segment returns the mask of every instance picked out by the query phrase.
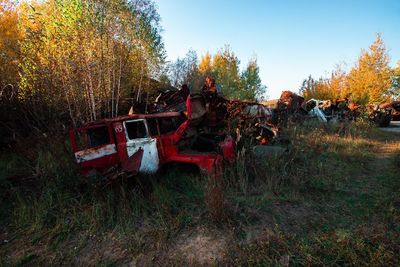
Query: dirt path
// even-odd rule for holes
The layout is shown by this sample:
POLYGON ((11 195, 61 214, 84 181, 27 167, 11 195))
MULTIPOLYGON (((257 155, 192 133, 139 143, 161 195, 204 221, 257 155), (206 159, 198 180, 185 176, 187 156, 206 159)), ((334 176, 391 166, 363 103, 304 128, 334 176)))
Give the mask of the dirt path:
POLYGON ((374 160, 373 164, 374 168, 373 169, 374 173, 378 174, 382 171, 387 169, 389 167, 390 161, 390 160, 396 152, 400 150, 400 122, 398 122, 398 127, 385 128, 381 128, 379 129, 385 132, 394 132, 399 134, 397 135, 392 135, 390 140, 385 140, 380 142, 377 148, 376 160, 374 160))
POLYGON ((400 133, 400 121, 392 121, 389 127, 381 128, 379 128, 383 131, 390 132, 400 133))

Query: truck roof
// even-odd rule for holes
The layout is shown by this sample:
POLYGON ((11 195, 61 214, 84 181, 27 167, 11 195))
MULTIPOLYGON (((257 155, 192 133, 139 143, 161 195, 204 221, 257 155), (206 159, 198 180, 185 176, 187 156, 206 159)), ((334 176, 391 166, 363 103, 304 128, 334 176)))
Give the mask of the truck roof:
POLYGON ((113 123, 118 122, 135 119, 140 119, 157 118, 178 117, 182 115, 182 112, 160 112, 162 113, 146 114, 136 114, 124 115, 112 118, 108 118, 102 119, 87 123, 80 127, 79 128, 87 127, 99 125, 109 124, 113 123))

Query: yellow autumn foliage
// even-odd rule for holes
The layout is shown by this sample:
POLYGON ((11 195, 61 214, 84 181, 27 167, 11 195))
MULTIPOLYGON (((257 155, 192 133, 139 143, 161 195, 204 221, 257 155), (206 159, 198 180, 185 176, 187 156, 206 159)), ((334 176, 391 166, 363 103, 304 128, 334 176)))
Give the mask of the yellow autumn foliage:
POLYGON ((391 86, 391 79, 392 71, 389 65, 389 57, 380 34, 377 34, 375 40, 371 45, 368 50, 362 52, 356 64, 347 76, 347 94, 351 94, 352 98, 364 104, 371 103, 378 103, 389 100, 390 97, 388 93, 391 86))
POLYGON ((368 50, 363 50, 354 67, 347 73, 339 66, 334 70, 329 78, 321 78, 315 81, 311 76, 304 81, 300 91, 307 100, 311 98, 322 99, 335 99, 348 97, 361 104, 374 104, 389 101, 394 98, 397 91, 395 87, 398 87, 398 83, 396 83, 396 69, 391 69, 389 65, 390 60, 385 46, 380 34, 378 33, 375 40, 370 46, 368 50))
POLYGON ((19 46, 19 42, 23 37, 22 33, 19 29, 18 24, 19 19, 13 0, 0 0, 0 90, 7 84, 12 84, 14 87, 18 81, 18 67, 20 56, 19 46))

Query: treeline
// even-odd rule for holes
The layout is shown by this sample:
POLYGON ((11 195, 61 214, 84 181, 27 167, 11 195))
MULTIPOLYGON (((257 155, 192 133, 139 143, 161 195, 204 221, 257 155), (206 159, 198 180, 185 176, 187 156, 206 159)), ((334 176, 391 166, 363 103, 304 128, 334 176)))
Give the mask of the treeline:
MULTIPOLYGON (((0 0, 0 132, 16 133, 16 129, 38 130, 45 132, 55 123, 77 125, 100 118, 117 116, 126 113, 130 105, 136 101, 145 101, 148 93, 171 86, 179 87, 186 83, 192 91, 199 91, 207 75, 211 75, 215 78, 221 91, 226 98, 256 100, 265 97, 266 87, 261 81, 256 58, 250 59, 242 69, 240 61, 228 45, 213 54, 207 53, 199 58, 195 51, 189 51, 184 58, 180 58, 173 62, 166 62, 166 53, 161 35, 160 17, 152 0, 65 0, 23 1, 17 4, 12 0, 0 0)), ((394 69, 389 67, 389 56, 379 33, 375 41, 368 50, 363 51, 354 67, 348 72, 339 67, 333 71, 329 78, 315 79, 311 76, 303 82, 300 92, 307 98, 329 99, 349 97, 360 103, 376 103, 396 98, 400 92, 400 66, 394 69)))
POLYGON ((1 16, 0 26, 2 33, 0 44, 1 50, 1 74, 0 88, 9 87, 1 91, 8 91, 12 88, 18 101, 31 109, 37 119, 46 119, 66 113, 75 124, 96 119, 101 116, 115 116, 119 108, 120 99, 129 96, 133 87, 140 89, 143 87, 143 77, 150 77, 164 60, 165 53, 160 34, 159 17, 153 3, 147 0, 126 1, 122 0, 103 1, 91 0, 68 0, 30 1, 15 5, 10 0, 2 1, 0 12, 1 16))
POLYGON ((300 89, 300 93, 307 99, 313 98, 318 99, 334 99, 347 97, 361 104, 378 104, 382 102, 395 100, 400 98, 400 60, 396 68, 391 68, 389 65, 390 58, 380 34, 377 34, 375 40, 370 46, 368 50, 363 50, 357 61, 350 71, 346 72, 343 67, 339 65, 331 73, 330 77, 315 79, 311 76, 304 80, 300 89))
POLYGON ((228 45, 226 46, 213 55, 208 52, 199 59, 195 51, 190 50, 184 58, 178 58, 175 62, 171 63, 167 66, 167 71, 168 75, 165 78, 167 82, 175 86, 186 84, 195 90, 200 88, 206 76, 211 76, 216 79, 218 85, 223 95, 231 99, 237 99, 258 100, 265 97, 266 90, 266 86, 262 84, 259 74, 259 68, 256 57, 249 60, 245 68, 240 71, 240 61, 228 45))
POLYGON ((145 101, 148 94, 171 85, 178 87, 186 83, 193 92, 199 90, 207 75, 213 75, 225 96, 229 98, 254 99, 261 97, 266 92, 259 76, 259 69, 256 59, 251 59, 244 70, 239 69, 240 62, 228 46, 220 50, 213 56, 206 54, 199 60, 195 52, 190 50, 184 58, 172 63, 166 61, 166 53, 161 35, 160 17, 153 0, 65 0, 21 1, 18 5, 12 0, 0 0, 0 127, 2 132, 15 133, 21 129, 45 132, 57 122, 67 127, 71 124, 76 125, 101 118, 118 116, 127 112, 130 105, 136 101, 145 101))

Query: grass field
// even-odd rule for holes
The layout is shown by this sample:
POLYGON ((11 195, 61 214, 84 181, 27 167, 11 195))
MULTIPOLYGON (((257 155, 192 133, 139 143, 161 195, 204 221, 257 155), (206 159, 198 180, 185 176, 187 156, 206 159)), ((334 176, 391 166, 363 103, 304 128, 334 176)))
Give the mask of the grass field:
POLYGON ((62 142, 42 140, 30 145, 22 145, 14 151, 3 151, 0 157, 0 188, 1 192, 0 221, 0 264, 5 266, 66 265, 104 266, 201 265, 247 265, 272 266, 317 265, 400 266, 400 134, 381 131, 364 123, 359 123, 344 127, 309 124, 299 126, 292 126, 288 133, 292 142, 282 157, 253 158, 248 151, 242 151, 235 165, 225 168, 223 190, 215 191, 208 178, 194 171, 181 167, 153 177, 141 177, 135 180, 122 180, 101 188, 95 186, 78 177, 76 167, 70 155, 63 149, 62 142), (213 216, 216 210, 219 216, 213 216))

